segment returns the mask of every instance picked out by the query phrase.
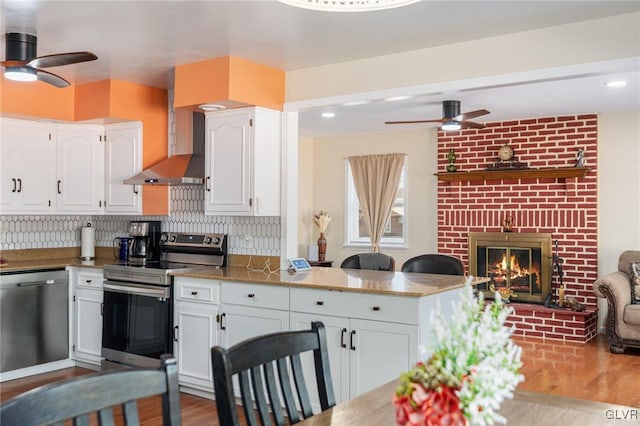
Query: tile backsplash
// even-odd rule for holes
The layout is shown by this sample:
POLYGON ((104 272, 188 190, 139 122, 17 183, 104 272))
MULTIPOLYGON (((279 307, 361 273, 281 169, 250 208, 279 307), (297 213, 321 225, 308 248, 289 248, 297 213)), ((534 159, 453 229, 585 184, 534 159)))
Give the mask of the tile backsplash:
POLYGON ((74 215, 6 215, 0 216, 0 249, 7 250, 64 247, 80 247, 80 229, 90 221, 95 228, 96 246, 108 247, 112 245, 115 237, 127 235, 129 220, 161 220, 163 231, 202 233, 211 232, 228 234, 228 248, 230 253, 237 254, 271 256, 280 256, 280 217, 208 216, 204 215, 204 189, 200 186, 178 186, 170 188, 171 207, 169 216, 74 215))

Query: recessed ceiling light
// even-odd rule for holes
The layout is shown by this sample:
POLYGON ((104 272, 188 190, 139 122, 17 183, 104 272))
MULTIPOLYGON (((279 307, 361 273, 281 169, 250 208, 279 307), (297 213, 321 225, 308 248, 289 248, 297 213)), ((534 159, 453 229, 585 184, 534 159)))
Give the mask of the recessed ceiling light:
POLYGON ((217 104, 207 103, 205 104, 200 104, 198 108, 204 111, 217 111, 226 109, 227 108, 223 105, 217 104))
POLYGON ((607 87, 616 88, 625 86, 627 83, 626 81, 618 80, 616 81, 610 81, 606 83, 606 85, 607 87))
POLYGON ((388 97, 383 100, 387 101, 398 101, 408 99, 412 96, 405 95, 401 95, 403 96, 396 96, 388 97))
POLYGON ((345 106, 354 106, 367 104, 371 102, 372 101, 364 100, 359 100, 361 101, 356 101, 346 102, 341 105, 345 106))
POLYGON ((335 117, 335 113, 331 112, 324 112, 320 115, 324 118, 331 118, 335 117))

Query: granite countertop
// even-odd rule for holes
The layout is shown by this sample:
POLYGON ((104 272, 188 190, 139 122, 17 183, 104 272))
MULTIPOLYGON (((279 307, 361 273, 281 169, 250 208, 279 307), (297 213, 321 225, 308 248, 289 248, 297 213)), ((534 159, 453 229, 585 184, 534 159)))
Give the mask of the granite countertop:
MULTIPOLYGON (((243 268, 202 268, 190 271, 176 272, 173 276, 218 280, 248 282, 295 287, 381 294, 416 297, 427 296, 462 287, 465 280, 463 276, 362 270, 321 267, 313 267, 311 271, 292 273, 279 270, 271 273, 243 268)), ((478 278, 473 281, 474 285, 488 281, 488 278, 478 278)))
MULTIPOLYGON (((416 297, 422 297, 462 287, 466 277, 445 275, 362 270, 321 267, 313 267, 311 271, 291 273, 285 270, 267 271, 242 267, 228 267, 222 268, 204 267, 189 271, 172 273, 174 276, 206 279, 257 283, 295 287, 394 295, 416 297)), ((11 260, 0 268, 0 273, 23 272, 50 269, 63 269, 67 267, 85 267, 102 269, 105 264, 115 263, 113 256, 99 256, 95 260, 85 261, 77 257, 70 257, 11 260)), ((488 278, 475 278, 473 285, 488 281, 488 278)))
POLYGON ((69 258, 56 258, 44 259, 22 260, 11 260, 5 264, 0 269, 0 273, 19 272, 25 272, 49 269, 63 269, 69 266, 96 268, 102 268, 106 264, 114 264, 114 257, 99 257, 94 260, 85 261, 77 257, 69 258))

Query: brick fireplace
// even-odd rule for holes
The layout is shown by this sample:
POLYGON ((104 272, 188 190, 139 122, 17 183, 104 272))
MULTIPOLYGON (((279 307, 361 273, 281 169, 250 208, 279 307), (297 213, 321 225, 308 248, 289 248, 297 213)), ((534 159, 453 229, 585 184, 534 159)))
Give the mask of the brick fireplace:
POLYGON ((469 233, 501 233, 506 220, 511 224, 513 234, 550 234, 552 240, 558 241, 558 255, 564 259, 564 283, 566 297, 573 297, 586 306, 586 312, 573 312, 569 310, 548 308, 536 303, 512 303, 515 313, 508 319, 516 328, 516 334, 563 340, 585 342, 596 336, 596 315, 597 301, 591 287, 597 276, 597 114, 537 118, 489 123, 482 129, 469 129, 457 132, 438 132, 438 173, 446 173, 447 155, 452 148, 455 152, 458 174, 483 171, 496 164, 498 147, 508 143, 514 150, 514 159, 529 166, 531 173, 518 173, 516 178, 508 169, 504 174, 498 171, 487 174, 469 173, 469 178, 463 177, 459 180, 440 180, 438 184, 438 251, 460 257, 469 269, 469 233), (534 171, 574 167, 578 149, 583 150, 587 171, 584 176, 572 177, 538 174, 534 171))

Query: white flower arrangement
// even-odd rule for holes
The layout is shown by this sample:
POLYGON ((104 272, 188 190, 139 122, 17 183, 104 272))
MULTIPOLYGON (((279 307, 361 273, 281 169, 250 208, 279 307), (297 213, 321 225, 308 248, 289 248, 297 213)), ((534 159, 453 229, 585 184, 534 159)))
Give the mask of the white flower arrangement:
POLYGON ((325 232, 328 226, 331 221, 331 217, 330 216, 327 212, 321 210, 318 215, 314 215, 314 222, 316 226, 317 226, 321 233, 325 232))
POLYGON ((462 298, 453 304, 453 318, 443 318, 439 304, 431 315, 434 339, 428 350, 431 355, 427 361, 418 363, 415 368, 401 376, 401 381, 394 396, 396 407, 396 420, 399 424, 410 425, 438 424, 440 420, 452 424, 490 425, 496 422, 506 423, 506 419, 497 413, 503 399, 512 398, 516 386, 525 379, 518 372, 521 367, 521 349, 511 339, 513 328, 505 327, 505 322, 512 309, 506 306, 496 291, 494 302, 485 304, 481 293, 479 298, 474 297, 469 276, 462 292, 462 298))

